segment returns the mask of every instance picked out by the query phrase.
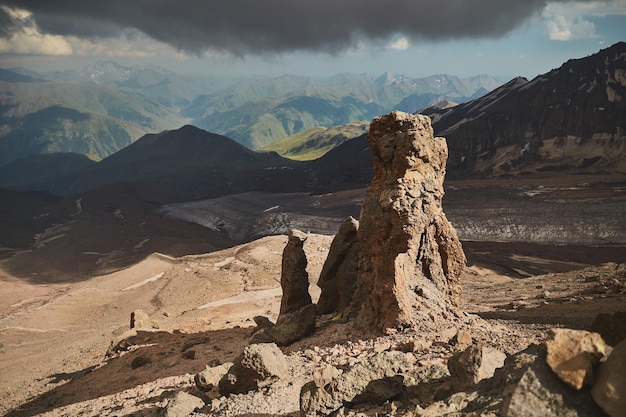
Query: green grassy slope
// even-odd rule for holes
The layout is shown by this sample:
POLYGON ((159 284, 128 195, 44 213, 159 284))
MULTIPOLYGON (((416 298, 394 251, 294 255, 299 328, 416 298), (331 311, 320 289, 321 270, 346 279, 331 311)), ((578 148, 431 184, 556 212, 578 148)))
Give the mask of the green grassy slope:
POLYGON ((415 105, 402 100, 410 97, 422 107, 445 99, 467 99, 478 90, 491 86, 489 77, 475 77, 471 79, 460 79, 456 77, 441 75, 418 79, 387 74, 376 79, 364 75, 343 74, 323 80, 287 76, 274 79, 256 79, 241 83, 218 94, 199 96, 182 114, 193 119, 193 124, 204 129, 225 135, 253 149, 261 149, 285 137, 319 126, 333 126, 361 120, 370 120, 375 116, 389 112, 401 103, 403 108, 415 105))
POLYGON ((135 139, 146 133, 146 129, 140 126, 100 114, 85 111, 67 106, 53 99, 46 97, 20 97, 0 96, 0 166, 20 158, 35 154, 62 152, 72 152, 104 158, 129 145, 135 139))
POLYGON ((284 157, 296 160, 307 161, 317 159, 336 147, 349 140, 360 136, 367 132, 369 126, 369 122, 355 122, 328 128, 318 126, 285 138, 275 142, 264 148, 265 151, 274 151, 284 157))

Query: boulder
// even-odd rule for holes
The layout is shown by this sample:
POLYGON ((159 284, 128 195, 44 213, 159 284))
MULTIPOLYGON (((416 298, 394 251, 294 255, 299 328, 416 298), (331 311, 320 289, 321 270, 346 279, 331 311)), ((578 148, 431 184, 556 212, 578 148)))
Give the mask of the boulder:
POLYGON ((130 329, 147 330, 155 329, 159 329, 158 323, 150 318, 147 313, 140 309, 139 309, 132 312, 130 318, 130 329))
POLYGON ((545 345, 532 345, 522 351, 507 357, 502 368, 497 368, 492 378, 482 380, 470 390, 453 394, 449 389, 446 396, 441 395, 445 389, 439 388, 435 394, 436 401, 425 404, 425 408, 417 414, 424 417, 457 416, 487 416, 514 417, 606 417, 605 413, 592 399, 590 390, 577 390, 567 385, 551 370, 546 361, 546 352, 545 345))
POLYGON ((545 346, 534 345, 510 357, 505 362, 505 366, 497 371, 491 381, 492 392, 496 395, 504 395, 503 404, 499 415, 503 417, 603 417, 604 413, 592 400, 589 390, 577 390, 569 386, 559 379, 547 364, 545 346))
POLYGON ((280 314, 291 313, 313 303, 308 290, 309 286, 309 279, 307 270, 307 259, 303 247, 304 243, 307 238, 306 234, 298 230, 291 230, 288 237, 288 241, 283 251, 282 258, 281 283, 282 291, 282 296, 280 310, 280 314))
POLYGON ((472 344, 473 340, 469 332, 465 330, 458 330, 456 334, 447 343, 453 346, 468 346, 472 344))
POLYGON ((255 332, 261 330, 265 329, 266 330, 272 327, 273 327, 274 324, 268 317, 264 316, 255 316, 253 319, 256 325, 255 332))
POLYGON ((298 310, 288 313, 281 314, 278 318, 276 324, 270 328, 265 330, 265 333, 269 335, 275 343, 281 346, 285 346, 290 344, 312 334, 315 330, 316 318, 316 308, 314 304, 310 304, 298 310))
POLYGON ((452 357, 448 361, 448 366, 451 376, 451 385, 453 391, 462 391, 471 388, 480 381, 492 377, 496 369, 502 367, 506 358, 506 354, 496 349, 488 347, 480 347, 476 345, 471 345, 461 353, 452 357))
POLYGON ((179 391, 175 397, 170 400, 164 409, 159 413, 159 417, 187 417, 197 409, 203 408, 205 404, 203 400, 183 391, 179 391))
POLYGON ((623 340, 626 339, 626 311, 618 311, 612 314, 606 313, 601 313, 597 315, 592 323, 590 330, 601 335, 605 342, 611 346, 615 346, 623 340))
POLYGON ((256 344, 245 347, 242 353, 237 357, 227 373, 219 382, 219 390, 220 394, 225 395, 245 393, 254 390, 270 385, 278 380, 288 377, 288 368, 285 357, 276 344, 270 343, 256 344))
POLYGON ((194 379, 196 385, 200 390, 205 391, 209 391, 218 385, 222 377, 228 373, 228 371, 233 364, 229 362, 223 364, 212 367, 207 366, 206 369, 197 374, 194 379))
POLYGON ((591 391, 594 401, 611 417, 622 417, 626 416, 626 340, 622 340, 612 351, 605 363, 601 364, 597 373, 596 381, 591 391))
POLYGON ((358 265, 359 247, 357 237, 359 222, 350 216, 340 226, 338 231, 331 244, 327 258, 324 264, 317 285, 322 289, 317 305, 317 314, 344 313, 351 303, 357 274, 358 265))
POLYGON ((268 329, 259 329, 261 330, 255 332, 252 336, 249 341, 249 345, 250 344, 274 343, 274 339, 270 334, 268 329))
POLYGON ((275 325, 267 317, 263 316, 255 316, 253 319, 256 325, 252 332, 249 344, 268 343, 272 343, 275 341, 269 333, 269 330, 275 325))
POLYGON ((559 378, 569 385, 576 389, 580 389, 585 385, 593 385, 593 368, 606 353, 607 347, 603 340, 599 334, 580 330, 554 328, 549 331, 548 339, 545 341, 547 352, 547 363, 559 378))
POLYGON ((413 363, 408 355, 397 351, 381 353, 353 366, 321 387, 319 381, 311 381, 302 387, 300 396, 301 416, 326 416, 346 405, 369 403, 381 404, 403 392, 403 373, 413 369, 413 363))
POLYGON ((454 315, 460 298, 459 276, 465 265, 466 259, 456 232, 442 211, 443 186, 447 154, 446 139, 434 137, 429 117, 398 112, 393 112, 387 115, 375 118, 371 123, 367 140, 374 155, 374 178, 367 190, 361 210, 358 238, 360 249, 356 288, 352 306, 358 310, 358 322, 368 327, 382 330, 415 325, 454 315))

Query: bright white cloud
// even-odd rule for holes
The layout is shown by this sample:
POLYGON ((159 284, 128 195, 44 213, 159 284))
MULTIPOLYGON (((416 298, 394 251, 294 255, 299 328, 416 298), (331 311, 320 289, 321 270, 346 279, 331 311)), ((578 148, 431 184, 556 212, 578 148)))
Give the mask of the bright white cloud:
POLYGON ((27 55, 41 55, 64 56, 71 55, 73 51, 71 46, 67 40, 61 36, 45 34, 42 34, 32 21, 31 13, 27 11, 19 9, 13 9, 3 6, 2 8, 13 20, 21 23, 21 30, 14 32, 8 37, 4 38, 0 38, 0 53, 5 53, 27 55))
POLYGON ((25 55, 40 55, 63 56, 71 55, 73 51, 69 43, 63 37, 47 35, 23 33, 15 33, 9 38, 0 38, 0 53, 18 54, 25 55))
MULTIPOLYGON (((189 54, 177 50, 169 45, 155 40, 135 29, 126 30, 116 38, 97 39, 93 38, 79 38, 75 36, 65 36, 45 34, 40 31, 33 19, 30 11, 0 6, 5 13, 15 22, 19 28, 7 37, 0 37, 0 53, 22 55, 65 56, 129 57, 168 57, 182 59, 187 59, 189 54)), ((211 55, 210 50, 206 55, 211 55)))
POLYGON ((596 33, 594 23, 578 17, 573 20, 568 20, 564 15, 557 15, 551 17, 546 23, 548 36, 550 40, 565 41, 587 39, 593 39, 599 37, 596 33))
POLYGON ((396 50, 405 50, 411 47, 411 42, 405 37, 401 37, 396 40, 389 45, 389 48, 396 50))
POLYGON ((587 18, 591 16, 598 17, 603 17, 609 15, 626 15, 626 0, 598 0, 600 1, 578 2, 567 2, 549 3, 543 11, 542 16, 545 22, 548 38, 552 40, 565 41, 587 39, 594 39, 599 37, 596 32, 595 24, 587 18))

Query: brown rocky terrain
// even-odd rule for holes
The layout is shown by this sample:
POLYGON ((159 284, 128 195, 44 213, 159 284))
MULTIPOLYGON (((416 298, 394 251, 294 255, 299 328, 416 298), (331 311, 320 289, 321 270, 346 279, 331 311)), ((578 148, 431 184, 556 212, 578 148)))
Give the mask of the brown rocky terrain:
MULTIPOLYGON (((0 367, 2 371, 2 413, 15 416, 50 415, 154 415, 179 389, 194 392, 193 376, 210 364, 232 361, 248 342, 257 314, 276 320, 280 305, 280 258, 287 237, 275 235, 235 248, 209 254, 171 259, 155 255, 128 269, 79 283, 42 285, 29 283, 3 275, 0 367), (128 350, 104 357, 110 347, 129 334, 130 313, 138 309, 145 311, 159 329, 149 328, 128 341, 128 350), (193 358, 182 355, 189 350, 194 350, 193 358)), ((536 246, 534 255, 524 255, 525 263, 534 267, 522 277, 503 274, 492 268, 496 258, 502 269, 516 269, 515 258, 525 253, 503 250, 493 253, 489 264, 471 261, 461 277, 463 292, 461 308, 477 322, 465 328, 476 341, 513 355, 531 343, 543 340, 547 329, 553 327, 589 329, 597 314, 622 310, 626 302, 626 276, 624 267, 588 253, 584 263, 570 247, 554 247, 545 252, 536 246), (537 266, 542 268, 541 274, 529 275, 537 266)), ((344 367, 374 353, 408 341, 416 341, 430 347, 417 352, 415 357, 427 364, 442 364, 461 347, 450 342, 459 329, 453 326, 430 333, 416 333, 409 330, 382 337, 358 332, 345 324, 322 318, 315 334, 284 349, 291 378, 287 384, 213 403, 215 410, 203 409, 206 415, 297 415, 300 386, 312 379, 315 370, 325 364, 344 367)), ((332 238, 324 235, 309 235, 305 245, 311 282, 316 282, 332 238)))
MULTIPOLYGON (((547 367, 559 368, 553 352, 570 348, 529 346, 554 338, 552 328, 595 329, 615 347, 624 331, 617 313, 626 306, 626 253, 622 239, 603 233, 621 224, 598 224, 593 243, 573 232, 560 244, 542 242, 543 235, 517 233, 505 243, 479 239, 462 241, 468 263, 454 279, 461 291, 448 292, 444 284, 442 294, 454 295, 457 306, 434 310, 440 317, 427 326, 399 326, 382 335, 378 327, 355 326, 350 315, 318 312, 314 333, 279 349, 270 344, 247 346, 270 321, 275 323, 282 308, 281 273, 287 239, 284 235, 267 237, 211 253, 175 257, 153 254, 127 268, 93 277, 94 269, 74 265, 71 274, 51 281, 21 278, 43 267, 4 261, 1 272, 0 336, 1 412, 9 416, 33 416, 114 415, 118 416, 179 415, 249 416, 306 414, 439 416, 444 415, 523 415, 535 383, 569 415, 604 415, 591 399, 589 388, 574 392, 547 367), (229 369, 225 379, 257 384, 250 390, 225 392, 220 378, 229 369), (595 323, 598 313, 610 314, 595 323), (193 381, 203 371, 202 384, 193 381)), ((491 221, 505 223, 500 211, 509 208, 508 224, 524 229, 545 227, 522 213, 533 205, 507 206, 500 197, 507 195, 568 209, 546 213, 545 223, 566 224, 583 200, 596 201, 591 207, 609 218, 609 210, 623 210, 623 187, 596 188, 597 182, 585 180, 588 186, 568 187, 570 179, 537 178, 535 182, 457 182, 453 191, 468 199, 494 201, 483 213, 457 200, 455 225, 463 223, 463 213, 481 227, 467 228, 465 233, 487 230, 491 221)), ((312 301, 316 303, 322 290, 316 286, 331 247, 332 235, 296 233, 307 262, 292 264, 295 271, 307 270, 312 301)), ((357 191, 315 198, 316 209, 335 219, 364 194, 357 191)), ((247 214, 261 222, 280 203, 247 214)), ((422 301, 409 307, 428 313, 428 300, 416 290, 422 301)), ((65 235, 47 241, 48 246, 61 250, 65 235)), ((424 250, 420 263, 435 262, 436 254, 424 250)), ((541 402, 531 404, 536 415, 547 415, 541 402)), ((48 256, 33 248, 42 266, 48 256)), ((180 222, 169 218, 163 223, 174 229, 180 222)), ((594 398, 606 391, 595 385, 594 398)), ((578 218, 592 222, 584 210, 578 218)), ((228 216, 223 216, 210 224, 219 225, 228 216)), ((440 192, 428 186, 424 194, 440 192)), ((303 255, 295 241, 295 254, 303 255)), ((606 355, 611 348, 598 347, 606 355)))

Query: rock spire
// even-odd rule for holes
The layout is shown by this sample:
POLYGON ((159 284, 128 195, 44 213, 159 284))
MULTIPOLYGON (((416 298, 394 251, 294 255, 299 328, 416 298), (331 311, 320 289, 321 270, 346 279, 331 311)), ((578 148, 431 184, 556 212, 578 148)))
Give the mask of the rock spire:
POLYGON ((443 187, 448 147, 444 138, 434 137, 429 117, 397 112, 375 118, 371 123, 368 141, 374 156, 374 178, 367 190, 361 211, 358 238, 360 249, 355 298, 352 309, 357 310, 357 318, 360 323, 382 330, 415 325, 425 320, 430 321, 455 315, 461 291, 458 279, 466 261, 462 247, 455 230, 447 219, 442 209, 443 187))

